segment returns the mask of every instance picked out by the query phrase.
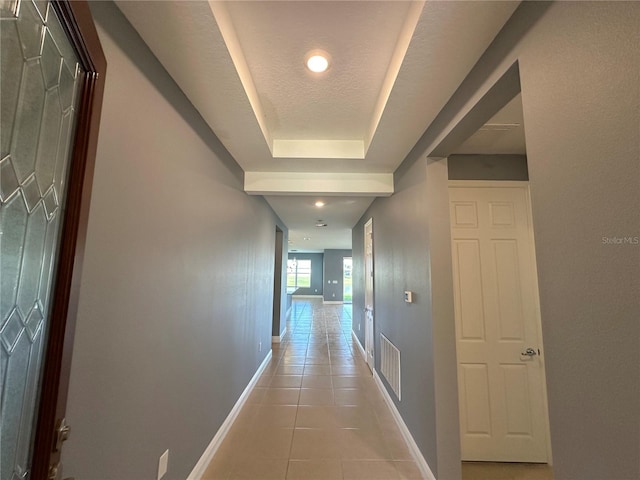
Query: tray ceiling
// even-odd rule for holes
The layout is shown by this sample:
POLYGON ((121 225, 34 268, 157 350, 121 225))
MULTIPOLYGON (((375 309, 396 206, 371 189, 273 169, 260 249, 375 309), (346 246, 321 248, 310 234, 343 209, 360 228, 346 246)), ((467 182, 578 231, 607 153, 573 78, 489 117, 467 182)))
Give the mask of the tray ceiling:
MULTIPOLYGON (((376 196, 389 195, 393 188, 392 175, 514 11, 519 2, 389 1, 116 1, 118 6, 250 179, 247 193, 262 194, 289 228, 291 239, 312 235, 344 239, 332 248, 350 248, 350 230, 376 196), (341 208, 323 213, 327 226, 321 235, 312 228, 318 217, 314 210, 308 211, 305 201, 329 195, 341 208), (305 54, 317 48, 329 52, 331 63, 328 72, 315 75, 304 67, 305 54)), ((291 246, 309 250, 303 243, 291 246)))

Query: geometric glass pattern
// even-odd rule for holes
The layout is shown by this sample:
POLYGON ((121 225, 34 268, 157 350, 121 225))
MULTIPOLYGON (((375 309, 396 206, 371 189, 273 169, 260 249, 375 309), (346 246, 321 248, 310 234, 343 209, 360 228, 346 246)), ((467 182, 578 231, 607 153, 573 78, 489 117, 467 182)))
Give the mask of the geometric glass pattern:
POLYGON ((0 140, 0 381, 1 388, 0 455, 0 476, 1 480, 28 478, 42 362, 63 212, 76 113, 79 96, 78 88, 83 75, 73 48, 53 7, 47 0, 0 0, 0 75, 1 79, 0 140))

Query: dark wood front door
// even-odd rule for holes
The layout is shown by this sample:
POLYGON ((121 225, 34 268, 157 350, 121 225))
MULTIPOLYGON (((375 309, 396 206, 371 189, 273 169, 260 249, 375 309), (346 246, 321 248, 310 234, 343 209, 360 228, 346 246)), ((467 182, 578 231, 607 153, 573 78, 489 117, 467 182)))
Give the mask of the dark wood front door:
POLYGON ((59 463, 62 443, 70 433, 64 421, 75 320, 106 65, 105 58, 86 2, 14 0, 0 1, 1 64, 0 241, 0 339, 2 403, 0 479, 27 478, 33 480, 63 477, 59 463))

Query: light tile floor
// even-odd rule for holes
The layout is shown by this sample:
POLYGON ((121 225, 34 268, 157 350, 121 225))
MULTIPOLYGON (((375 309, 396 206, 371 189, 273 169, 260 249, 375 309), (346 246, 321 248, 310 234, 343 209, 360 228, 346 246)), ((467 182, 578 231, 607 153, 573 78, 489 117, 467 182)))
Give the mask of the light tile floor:
MULTIPOLYGON (((273 357, 204 475, 202 480, 281 480, 304 479, 329 480, 389 480, 422 478, 393 418, 374 382, 371 373, 351 337, 351 305, 323 305, 320 300, 294 300, 284 343, 273 345, 273 357)), ((552 480, 551 468, 544 465, 471 463, 464 462, 462 466, 462 480, 552 480)))
POLYGON ((273 357, 203 477, 207 480, 270 480, 315 479, 322 480, 377 479, 386 480, 422 478, 393 418, 374 382, 371 373, 351 337, 351 305, 324 305, 318 299, 294 300, 285 342, 273 345, 273 357))
POLYGON ((462 462, 462 480, 553 480, 552 468, 546 464, 505 463, 481 462, 462 462))

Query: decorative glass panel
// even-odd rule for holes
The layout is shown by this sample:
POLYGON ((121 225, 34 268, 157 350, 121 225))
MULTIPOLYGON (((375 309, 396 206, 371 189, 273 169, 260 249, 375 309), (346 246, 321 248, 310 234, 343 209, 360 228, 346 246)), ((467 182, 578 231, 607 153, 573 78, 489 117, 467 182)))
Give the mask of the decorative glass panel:
POLYGON ((0 17, 12 17, 16 16, 18 0, 0 0, 0 17))
POLYGON ((15 112, 20 88, 23 62, 20 43, 17 33, 15 21, 2 21, 0 31, 0 54, 1 62, 0 77, 2 80, 1 87, 0 130, 1 143, 0 156, 4 157, 9 151, 15 117, 15 112))
POLYGON ((0 71, 2 78, 1 92, 0 213, 0 378, 1 389, 0 458, 0 479, 29 478, 35 414, 37 409, 43 352, 48 328, 50 304, 64 205, 65 192, 73 141, 78 84, 81 77, 78 61, 52 6, 46 1, 23 1, 0 0, 0 22, 1 42, 0 71))

